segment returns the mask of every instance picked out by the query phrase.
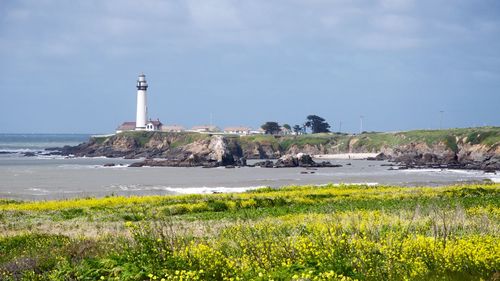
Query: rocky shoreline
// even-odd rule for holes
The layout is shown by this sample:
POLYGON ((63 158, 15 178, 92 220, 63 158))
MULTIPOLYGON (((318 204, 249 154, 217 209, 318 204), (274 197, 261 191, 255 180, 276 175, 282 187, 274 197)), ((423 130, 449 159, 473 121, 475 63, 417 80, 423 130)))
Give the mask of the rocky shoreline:
POLYGON ((489 172, 500 171, 500 143, 489 145, 469 143, 466 139, 453 138, 454 142, 452 146, 442 141, 431 143, 419 141, 400 145, 383 145, 375 151, 370 143, 365 141, 364 145, 359 144, 363 139, 353 137, 348 140, 348 144, 344 149, 339 148, 340 144, 334 141, 326 144, 300 143, 300 138, 288 138, 281 142, 299 140, 296 144, 292 142, 287 146, 259 140, 249 140, 242 138, 217 135, 185 134, 174 134, 150 133, 146 135, 120 134, 105 138, 91 138, 88 142, 75 146, 68 146, 48 151, 55 154, 92 157, 102 156, 110 158, 123 157, 129 159, 145 158, 145 160, 132 164, 131 167, 155 166, 194 167, 247 166, 247 159, 258 159, 265 160, 249 166, 271 167, 275 168, 286 167, 336 167, 327 161, 315 163, 312 159, 311 155, 343 153, 378 153, 376 157, 369 157, 368 160, 384 160, 392 162, 401 169, 416 168, 442 168, 483 170, 489 172), (278 159, 275 163, 267 159, 278 159))

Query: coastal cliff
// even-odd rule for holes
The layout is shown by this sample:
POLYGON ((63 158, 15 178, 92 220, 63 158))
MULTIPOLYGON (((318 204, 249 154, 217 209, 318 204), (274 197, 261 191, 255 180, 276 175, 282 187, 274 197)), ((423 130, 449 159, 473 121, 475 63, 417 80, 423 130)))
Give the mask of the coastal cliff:
POLYGON ((67 155, 94 157, 98 156, 134 158, 162 158, 166 165, 188 166, 205 165, 209 163, 217 163, 217 165, 230 165, 241 164, 244 159, 267 159, 302 153, 313 155, 347 153, 379 153, 377 160, 386 159, 401 163, 409 167, 431 166, 494 170, 500 170, 500 127, 482 127, 476 128, 441 130, 425 130, 389 133, 366 133, 357 135, 337 134, 324 134, 288 136, 252 135, 254 136, 211 135, 192 133, 126 132, 107 137, 93 137, 87 142, 74 147, 63 147, 62 154, 67 155))

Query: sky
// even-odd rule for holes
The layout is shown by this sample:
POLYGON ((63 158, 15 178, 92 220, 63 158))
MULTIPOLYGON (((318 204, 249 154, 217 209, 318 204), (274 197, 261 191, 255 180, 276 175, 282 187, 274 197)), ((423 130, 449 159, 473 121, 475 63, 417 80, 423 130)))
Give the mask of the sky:
POLYGON ((500 1, 492 0, 238 0, 0 0, 0 133, 110 133, 124 121, 135 121, 137 75, 143 72, 149 82, 148 97, 149 118, 158 118, 165 124, 179 124, 187 127, 213 122, 220 127, 245 125, 257 128, 268 120, 292 125, 304 123, 306 116, 312 114, 325 118, 333 131, 358 132, 362 115, 364 131, 383 131, 500 125, 500 1))

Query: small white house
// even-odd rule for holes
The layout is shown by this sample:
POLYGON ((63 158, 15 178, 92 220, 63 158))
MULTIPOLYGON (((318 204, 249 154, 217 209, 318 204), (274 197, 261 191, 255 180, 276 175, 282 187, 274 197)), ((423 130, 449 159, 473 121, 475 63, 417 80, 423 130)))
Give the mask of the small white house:
MULTIPOLYGON (((146 123, 145 130, 148 131, 161 131, 162 129, 163 124, 159 120, 151 120, 151 119, 146 123)), ((116 133, 120 133, 126 131, 132 131, 136 130, 136 122, 124 122, 116 129, 116 133)))
POLYGON ((248 135, 251 133, 252 129, 249 127, 240 126, 238 127, 230 127, 224 128, 224 133, 227 134, 247 135, 248 135))
POLYGON ((182 126, 178 125, 163 125, 161 131, 166 132, 184 132, 185 130, 186 129, 182 126))
POLYGON ((160 119, 155 120, 151 120, 151 118, 146 124, 146 131, 160 131, 162 127, 163 124, 158 120, 160 119))
POLYGON ((291 130, 281 126, 280 129, 280 134, 283 135, 290 135, 294 132, 291 130))
POLYGON ((249 134, 254 135, 261 135, 265 134, 265 131, 261 128, 255 130, 251 130, 249 134))
POLYGON ((205 133, 214 133, 222 131, 217 126, 211 125, 202 125, 200 126, 196 126, 192 127, 190 131, 192 132, 205 133))
POLYGON ((116 133, 120 133, 126 131, 131 131, 135 130, 136 126, 136 122, 124 122, 116 129, 116 133))

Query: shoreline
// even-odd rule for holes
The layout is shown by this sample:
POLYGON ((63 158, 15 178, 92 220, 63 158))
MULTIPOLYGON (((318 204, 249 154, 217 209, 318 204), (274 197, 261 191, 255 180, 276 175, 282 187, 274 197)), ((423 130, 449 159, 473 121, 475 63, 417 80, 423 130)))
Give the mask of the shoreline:
POLYGON ((380 153, 341 153, 339 154, 324 154, 312 155, 313 158, 318 159, 322 159, 341 160, 365 160, 372 157, 376 157, 380 153))

